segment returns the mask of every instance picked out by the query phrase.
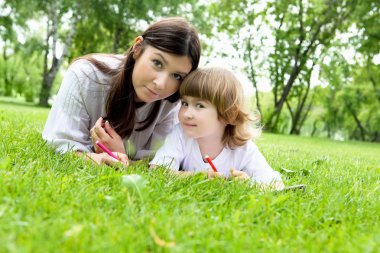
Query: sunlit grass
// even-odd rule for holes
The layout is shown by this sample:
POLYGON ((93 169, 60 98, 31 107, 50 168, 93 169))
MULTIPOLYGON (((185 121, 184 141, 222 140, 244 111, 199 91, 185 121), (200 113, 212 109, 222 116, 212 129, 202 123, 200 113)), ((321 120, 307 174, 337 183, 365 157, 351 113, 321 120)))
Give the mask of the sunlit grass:
POLYGON ((106 166, 96 166, 71 154, 58 155, 48 148, 40 136, 49 110, 1 102, 0 107, 1 130, 0 158, 0 252, 70 252, 74 251, 117 252, 195 252, 343 252, 376 252, 380 247, 380 226, 379 222, 380 198, 380 146, 376 144, 353 142, 337 142, 321 139, 265 134, 256 142, 273 168, 281 172, 286 184, 307 184, 307 191, 278 192, 262 192, 247 185, 230 181, 216 180, 210 181, 200 176, 178 179, 168 175, 164 169, 152 171, 142 162, 124 171, 117 171, 106 166), (132 174, 138 174, 137 181, 130 182, 132 174))

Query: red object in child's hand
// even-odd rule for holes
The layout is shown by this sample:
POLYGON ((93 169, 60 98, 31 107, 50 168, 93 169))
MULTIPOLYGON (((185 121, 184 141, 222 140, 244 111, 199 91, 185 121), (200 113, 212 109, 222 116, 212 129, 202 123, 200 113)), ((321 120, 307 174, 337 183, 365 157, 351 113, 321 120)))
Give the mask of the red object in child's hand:
POLYGON ((211 159, 208 155, 205 155, 205 158, 212 168, 214 172, 218 172, 218 171, 213 163, 211 159))

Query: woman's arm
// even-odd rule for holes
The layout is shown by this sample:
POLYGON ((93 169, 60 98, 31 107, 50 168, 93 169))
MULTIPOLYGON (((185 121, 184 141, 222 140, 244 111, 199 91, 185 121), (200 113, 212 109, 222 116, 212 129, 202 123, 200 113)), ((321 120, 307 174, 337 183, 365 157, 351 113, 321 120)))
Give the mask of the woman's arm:
POLYGON ((78 63, 72 65, 68 70, 65 75, 48 117, 42 136, 47 142, 50 145, 60 152, 76 151, 76 150, 88 152, 92 152, 90 145, 89 131, 90 117, 86 109, 83 93, 83 75, 80 81, 74 68, 79 67, 78 63))

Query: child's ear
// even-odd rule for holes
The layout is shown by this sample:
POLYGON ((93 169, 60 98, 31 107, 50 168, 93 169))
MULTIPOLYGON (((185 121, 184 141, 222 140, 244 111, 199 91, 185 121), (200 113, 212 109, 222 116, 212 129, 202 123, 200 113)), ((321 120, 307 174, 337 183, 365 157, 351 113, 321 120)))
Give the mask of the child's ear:
POLYGON ((218 112, 218 120, 223 124, 228 125, 228 123, 218 112))

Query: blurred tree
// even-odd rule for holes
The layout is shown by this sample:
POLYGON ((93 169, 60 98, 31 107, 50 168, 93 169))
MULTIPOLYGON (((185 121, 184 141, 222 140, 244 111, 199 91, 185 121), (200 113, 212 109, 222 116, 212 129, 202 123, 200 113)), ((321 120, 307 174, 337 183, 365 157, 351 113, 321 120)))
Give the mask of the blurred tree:
MULTIPOLYGON (((228 1, 224 0, 219 1, 214 1, 209 7, 210 23, 215 26, 215 31, 222 32, 226 32, 231 38, 231 43, 236 49, 236 53, 247 62, 246 66, 244 67, 248 74, 248 77, 252 84, 255 90, 255 104, 258 111, 263 114, 261 106, 257 78, 260 73, 259 69, 263 67, 263 61, 265 57, 263 57, 262 47, 267 38, 265 36, 260 38, 256 33, 262 29, 263 21, 266 17, 267 8, 256 8, 262 5, 259 0, 232 0, 228 1)), ((215 32, 210 36, 216 36, 215 32)))
MULTIPOLYGON (((327 1, 315 0, 306 2, 301 0, 285 0, 273 2, 269 5, 270 11, 275 17, 275 22, 276 26, 273 26, 275 37, 275 50, 269 59, 271 66, 271 75, 273 87, 274 99, 274 109, 266 120, 267 127, 272 131, 278 132, 277 124, 284 104, 291 93, 293 87, 296 83, 301 81, 300 76, 304 72, 307 77, 310 67, 306 65, 308 61, 314 61, 311 59, 322 57, 320 52, 329 48, 331 40, 334 39, 336 31, 346 29, 344 23, 354 10, 357 3, 357 0, 337 1, 327 1)), ((305 83, 301 87, 308 89, 308 82, 305 83)), ((299 129, 291 133, 300 133, 299 129)))
POLYGON ((323 89, 319 89, 318 95, 319 105, 324 108, 324 112, 321 116, 320 120, 324 123, 324 129, 327 133, 327 137, 332 138, 337 134, 341 134, 341 132, 344 128, 344 108, 338 99, 339 93, 350 81, 350 74, 351 68, 342 55, 338 50, 332 50, 328 56, 326 63, 321 63, 321 73, 320 77, 322 81, 328 85, 323 89))
POLYGON ((0 90, 0 94, 7 96, 12 96, 14 88, 14 82, 16 78, 17 72, 17 65, 14 64, 15 59, 12 59, 15 53, 15 47, 18 43, 17 33, 14 28, 17 25, 25 26, 28 15, 23 15, 28 13, 25 7, 20 12, 16 11, 14 7, 15 5, 19 6, 16 2, 10 1, 6 1, 0 4, 0 35, 2 39, 2 58, 0 62, 0 66, 2 75, 2 84, 3 88, 0 90))
POLYGON ((68 54, 71 46, 71 42, 76 30, 79 17, 79 6, 74 0, 45 0, 38 6, 38 10, 44 14, 47 18, 44 57, 43 76, 41 89, 39 97, 39 106, 48 106, 48 101, 54 80, 60 67, 68 54), (58 47, 60 43, 63 46, 61 56, 58 55, 58 47), (65 24, 65 18, 70 21, 69 27, 63 28, 65 24))
POLYGON ((197 20, 197 23, 204 23, 195 18, 198 13, 203 13, 204 7, 196 1, 172 0, 168 1, 158 0, 136 0, 132 1, 120 0, 91 0, 81 4, 86 11, 78 25, 78 31, 74 38, 74 46, 71 58, 90 53, 100 52, 107 53, 122 53, 126 51, 133 42, 134 38, 151 23, 155 21, 160 17, 173 16, 187 16, 189 21, 197 20))
MULTIPOLYGON (((39 97, 39 104, 43 106, 47 105, 55 78, 65 59, 72 59, 80 55, 96 52, 109 52, 118 53, 126 51, 133 38, 150 23, 162 16, 179 16, 184 15, 190 17, 190 21, 197 20, 196 23, 203 24, 203 22, 196 19, 195 15, 203 13, 204 8, 197 1, 155 0, 132 1, 120 0, 91 0, 87 1, 65 0, 54 0, 32 1, 19 0, 13 1, 9 0, 4 3, 3 9, 10 10, 8 14, 0 16, 1 34, 4 39, 3 56, 1 63, 4 67, 10 64, 5 63, 10 56, 16 54, 14 50, 8 54, 10 47, 15 47, 18 42, 14 32, 16 22, 20 30, 24 29, 26 37, 31 36, 28 32, 28 21, 35 20, 40 23, 45 22, 46 31, 44 35, 44 46, 42 51, 44 56, 43 72, 39 97)), ((1 68, 8 71, 5 81, 9 95, 14 89, 14 77, 10 68, 1 68)), ((41 47, 34 48, 41 53, 41 47)))
POLYGON ((318 64, 318 60, 323 57, 322 52, 326 52, 330 45, 331 40, 335 38, 336 30, 346 30, 347 18, 352 14, 357 4, 356 0, 335 1, 315 0, 291 0, 269 1, 265 3, 255 0, 233 1, 220 0, 215 2, 209 7, 219 30, 229 33, 238 52, 243 52, 243 56, 247 63, 247 72, 253 85, 256 89, 256 106, 262 111, 257 86, 257 76, 267 68, 271 82, 273 97, 273 108, 262 117, 267 130, 275 132, 289 131, 298 135, 312 105, 310 101, 306 102, 310 93, 312 69, 318 64), (288 109, 289 115, 281 115, 284 104, 288 109), (263 48, 269 49, 269 54, 263 53, 263 48), (289 118, 291 126, 287 127, 289 118))
POLYGON ((368 0, 366 1, 362 0, 359 5, 353 16, 353 23, 355 24, 354 28, 358 30, 349 42, 355 47, 357 51, 363 55, 364 65, 366 66, 367 76, 370 82, 377 97, 378 101, 380 101, 380 89, 379 85, 380 81, 380 68, 379 63, 377 64, 374 63, 374 58, 377 54, 378 57, 380 53, 380 35, 379 31, 380 23, 380 1, 368 0))

